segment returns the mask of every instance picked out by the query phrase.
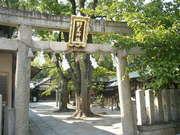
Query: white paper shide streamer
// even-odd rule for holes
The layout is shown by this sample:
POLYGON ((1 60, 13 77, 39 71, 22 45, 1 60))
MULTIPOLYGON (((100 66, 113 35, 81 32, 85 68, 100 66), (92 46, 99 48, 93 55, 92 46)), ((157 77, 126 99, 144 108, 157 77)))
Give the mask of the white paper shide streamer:
POLYGON ((68 70, 70 67, 68 62, 65 56, 66 55, 63 55, 63 59, 61 65, 62 63, 62 67, 64 71, 68 70))
POLYGON ((111 57, 113 62, 113 66, 116 67, 117 63, 117 61, 114 54, 111 53, 111 57))
POLYGON ((92 66, 94 69, 98 67, 98 65, 95 58, 92 57, 92 55, 90 55, 90 59, 92 66))
POLYGON ((52 56, 52 57, 51 61, 55 63, 57 61, 55 51, 52 56))
POLYGON ((40 66, 43 66, 45 63, 44 51, 40 51, 42 52, 38 52, 38 54, 37 59, 40 66))

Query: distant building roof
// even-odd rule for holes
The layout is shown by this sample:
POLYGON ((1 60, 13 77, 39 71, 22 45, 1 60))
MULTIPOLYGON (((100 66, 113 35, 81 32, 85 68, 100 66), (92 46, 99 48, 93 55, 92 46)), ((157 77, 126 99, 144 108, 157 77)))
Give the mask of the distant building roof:
POLYGON ((140 77, 139 73, 135 71, 134 72, 130 72, 129 74, 129 78, 136 78, 140 77))
MULTIPOLYGON (((114 87, 118 85, 117 82, 117 77, 115 77, 110 80, 109 81, 110 83, 106 86, 109 87, 114 87)), ((134 72, 130 72, 129 74, 129 78, 132 79, 132 78, 136 78, 140 77, 139 73, 135 71, 134 72)))

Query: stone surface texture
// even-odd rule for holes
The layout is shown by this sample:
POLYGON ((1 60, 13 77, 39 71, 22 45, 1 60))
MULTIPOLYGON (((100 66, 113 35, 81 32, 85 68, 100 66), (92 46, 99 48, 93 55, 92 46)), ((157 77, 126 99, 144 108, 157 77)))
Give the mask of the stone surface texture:
POLYGON ((121 115, 122 128, 121 128, 123 135, 134 135, 136 131, 135 130, 135 124, 133 112, 132 101, 131 102, 130 86, 129 79, 126 71, 125 70, 125 69, 127 65, 127 60, 126 56, 122 56, 121 54, 123 53, 119 53, 116 58, 117 62, 117 66, 116 67, 117 71, 117 75, 118 85, 119 96, 121 115))
POLYGON ((137 125, 143 125, 147 123, 147 116, 146 112, 145 99, 145 91, 143 90, 137 90, 136 93, 136 103, 137 117, 137 125))
MULTIPOLYGON (((15 120, 15 135, 28 135, 29 125, 28 111, 29 107, 29 94, 30 90, 29 86, 30 72, 30 60, 28 57, 28 47, 27 47, 23 45, 19 45, 18 48, 16 66, 15 85, 15 120)), ((20 26, 19 29, 19 34, 18 36, 20 40, 27 42, 27 43, 31 41, 32 33, 31 27, 25 26, 20 26)))
MULTIPOLYGON (((11 9, 7 8, 2 8, 1 6, 0 11, 0 24, 5 25, 15 26, 22 25, 27 25, 31 26, 35 28, 41 28, 58 30, 65 31, 69 31, 70 25, 70 17, 68 16, 55 16, 43 13, 28 11, 11 9)), ((112 22, 100 20, 91 20, 90 25, 90 33, 95 33, 100 32, 98 33, 113 32, 123 34, 130 34, 131 32, 128 28, 126 23, 122 22, 112 22)))

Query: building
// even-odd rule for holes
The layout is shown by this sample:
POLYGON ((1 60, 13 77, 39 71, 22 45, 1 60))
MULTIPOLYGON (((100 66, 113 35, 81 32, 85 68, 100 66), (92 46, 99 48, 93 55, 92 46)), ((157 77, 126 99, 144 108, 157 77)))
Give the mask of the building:
MULTIPOLYGON (((107 104, 111 106, 111 110, 113 110, 113 106, 115 105, 118 110, 119 108, 119 100, 118 85, 117 78, 115 77, 107 82, 106 83, 103 93, 102 93, 104 98, 105 104, 107 104)), ((135 97, 135 91, 140 88, 142 87, 142 82, 138 80, 140 76, 138 73, 139 72, 130 72, 129 75, 130 81, 131 97, 135 97)))
POLYGON ((7 127, 8 121, 14 120, 14 98, 15 86, 14 82, 15 78, 15 72, 16 66, 15 61, 16 63, 16 57, 14 52, 7 51, 9 52, 4 51, 0 51, 0 93, 2 96, 3 107, 4 113, 3 122, 4 127, 2 129, 4 133, 8 133, 9 132, 14 131, 14 125, 11 125, 11 129, 9 131, 7 127), (11 120, 9 119, 12 118, 11 120))

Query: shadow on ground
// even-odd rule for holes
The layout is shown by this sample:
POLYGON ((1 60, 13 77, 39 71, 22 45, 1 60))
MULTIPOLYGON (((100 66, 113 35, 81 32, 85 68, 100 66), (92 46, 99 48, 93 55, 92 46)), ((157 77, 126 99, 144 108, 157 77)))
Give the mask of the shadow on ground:
MULTIPOLYGON (((79 119, 75 119, 71 118, 71 116, 73 112, 68 112, 56 113, 54 112, 55 108, 54 106, 43 103, 39 103, 32 105, 29 112, 30 122, 30 135, 120 135, 120 125, 119 127, 120 120, 120 116, 117 114, 109 114, 109 111, 107 115, 102 115, 102 117, 98 117, 88 118, 83 120, 79 119)), ((99 111, 98 109, 97 112, 99 111)))

